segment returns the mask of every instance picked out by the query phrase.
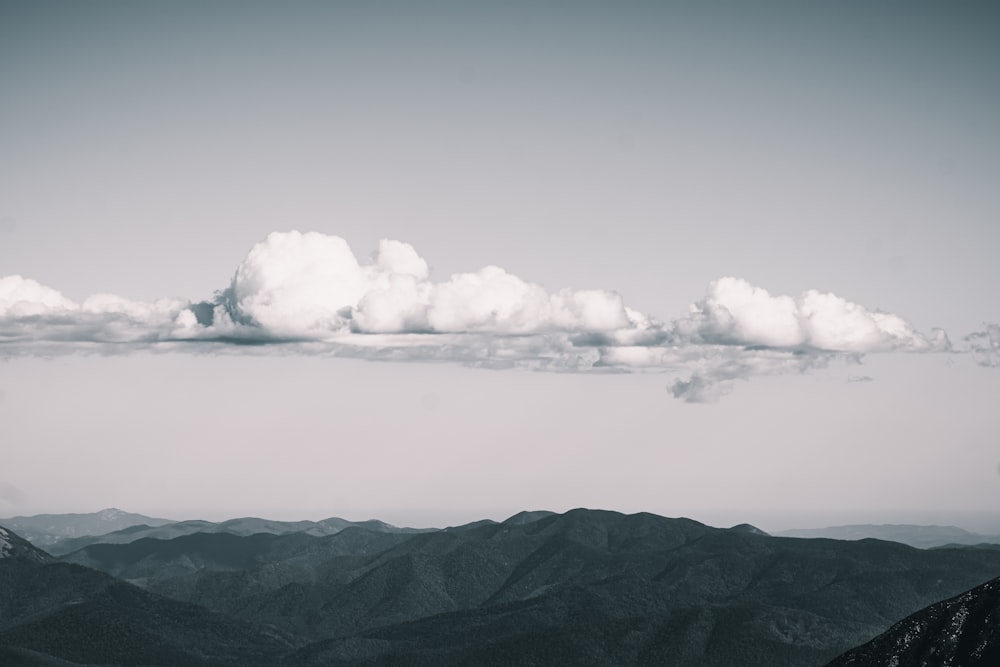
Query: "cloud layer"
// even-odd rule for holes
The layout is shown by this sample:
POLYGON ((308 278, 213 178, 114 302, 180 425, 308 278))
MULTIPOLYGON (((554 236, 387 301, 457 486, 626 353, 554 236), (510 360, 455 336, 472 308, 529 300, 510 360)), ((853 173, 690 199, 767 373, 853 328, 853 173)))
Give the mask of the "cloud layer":
MULTIPOLYGON (((618 292, 599 289, 549 291, 494 266, 432 282, 427 262, 406 242, 383 240, 369 262, 360 262, 343 239, 332 235, 293 232, 273 233, 252 248, 236 270, 230 283, 211 300, 194 302, 174 298, 140 303, 109 294, 96 294, 77 304, 56 290, 20 276, 0 277, 0 355, 59 353, 80 350, 114 351, 152 345, 161 350, 189 346, 217 350, 255 345, 310 353, 376 359, 453 361, 488 367, 518 366, 548 370, 607 372, 659 371, 679 376, 669 389, 674 396, 689 401, 712 401, 729 390, 733 381, 757 375, 808 371, 835 358, 882 352, 945 352, 953 348, 941 329, 924 336, 898 315, 869 309, 833 294, 809 290, 796 297, 772 294, 737 277, 724 277, 710 284, 704 297, 691 305, 686 315, 666 324, 626 306, 618 292)), ((989 324, 986 331, 965 337, 966 346, 985 365, 997 365, 1000 328, 989 324)))

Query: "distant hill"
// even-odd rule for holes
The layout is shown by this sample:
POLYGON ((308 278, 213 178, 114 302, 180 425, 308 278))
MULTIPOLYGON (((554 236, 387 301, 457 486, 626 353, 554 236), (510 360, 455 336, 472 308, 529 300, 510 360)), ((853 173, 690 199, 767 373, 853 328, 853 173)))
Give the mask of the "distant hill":
POLYGON ((168 540, 143 539, 129 544, 94 544, 66 557, 144 585, 147 589, 260 626, 274 626, 299 646, 284 656, 285 664, 458 665, 765 665, 771 667, 819 665, 874 636, 908 614, 1000 575, 1000 551, 985 549, 919 549, 881 540, 846 541, 771 537, 747 524, 721 530, 687 519, 580 509, 563 514, 523 513, 501 523, 488 521, 426 533, 389 533, 353 526, 330 536, 194 534, 168 540))
POLYGON ((871 538, 898 542, 918 548, 928 548, 952 545, 976 545, 986 543, 1000 543, 1000 535, 984 535, 970 532, 955 526, 891 524, 884 525, 861 524, 859 525, 847 525, 813 529, 796 529, 774 532, 774 536, 805 538, 824 538, 846 540, 857 540, 871 538))
POLYGON ((25 517, 19 516, 0 520, 0 524, 16 532, 25 539, 39 547, 46 548, 62 540, 84 536, 102 535, 137 525, 160 526, 171 523, 171 521, 127 512, 114 508, 110 508, 92 513, 60 514, 43 514, 25 517))
POLYGON ((246 536, 263 533, 278 535, 300 533, 316 536, 326 536, 335 534, 349 527, 360 527, 375 532, 407 534, 431 531, 436 529, 401 528, 376 520, 354 522, 335 517, 317 521, 279 521, 250 517, 243 517, 216 523, 202 520, 190 520, 158 525, 135 525, 108 533, 60 540, 46 545, 47 550, 54 555, 65 555, 92 544, 124 544, 147 538, 165 540, 198 533, 223 533, 241 536, 246 536))
POLYGON ((880 667, 888 665, 920 665, 926 667, 995 667, 1000 664, 1000 579, 995 579, 954 598, 932 605, 904 619, 871 641, 848 652, 831 662, 828 667, 880 667))

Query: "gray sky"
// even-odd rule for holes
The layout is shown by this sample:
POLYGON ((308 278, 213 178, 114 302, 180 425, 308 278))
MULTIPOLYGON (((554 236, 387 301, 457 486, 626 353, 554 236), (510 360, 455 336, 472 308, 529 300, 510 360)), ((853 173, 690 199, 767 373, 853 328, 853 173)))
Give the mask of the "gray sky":
POLYGON ((993 510, 1000 499, 1000 375, 986 324, 998 322, 1000 160, 999 13, 990 3, 448 3, 32 2, 0 5, 0 275, 36 280, 0 283, 0 480, 0 516, 117 507, 180 518, 258 514, 277 518, 368 517, 424 525, 503 516, 522 509, 588 506, 776 528, 842 521, 938 521, 993 510), (203 300, 214 318, 197 320, 189 305, 203 300))

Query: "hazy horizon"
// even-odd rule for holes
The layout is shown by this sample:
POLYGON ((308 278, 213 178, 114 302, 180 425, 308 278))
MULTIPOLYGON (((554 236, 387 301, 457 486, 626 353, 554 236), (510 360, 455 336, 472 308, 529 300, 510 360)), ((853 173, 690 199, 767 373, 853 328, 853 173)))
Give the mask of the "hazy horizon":
MULTIPOLYGON (((666 515, 653 512, 667 518, 687 518, 718 528, 727 528, 748 523, 766 532, 775 533, 796 529, 819 529, 858 525, 954 526, 975 533, 992 536, 1000 533, 1000 512, 986 510, 978 512, 961 512, 908 510, 904 511, 866 510, 797 513, 778 510, 751 512, 754 521, 733 518, 744 516, 738 509, 728 510, 713 509, 691 514, 666 515)), ((200 520, 216 523, 235 519, 254 518, 272 521, 319 521, 331 518, 338 518, 356 522, 378 520, 399 527, 441 529, 484 520, 500 522, 522 512, 550 511, 559 514, 577 509, 608 510, 601 507, 567 507, 556 510, 541 507, 527 508, 513 512, 498 510, 474 516, 451 509, 416 513, 392 509, 387 516, 325 514, 321 511, 303 515, 289 514, 271 515, 264 508, 261 512, 221 513, 210 510, 188 514, 168 516, 158 512, 140 512, 118 507, 102 507, 92 510, 75 510, 71 512, 41 512, 37 515, 92 514, 107 510, 114 510, 177 522, 200 520)), ((6 519, 28 518, 33 515, 0 516, 0 522, 6 519)), ((625 514, 639 513, 617 510, 625 514)))
POLYGON ((0 6, 0 360, 0 516, 94 511, 107 507, 171 518, 375 518, 399 525, 448 525, 535 509, 594 508, 687 517, 718 526, 749 522, 765 530, 856 523, 939 523, 1000 532, 1000 321, 996 251, 1000 244, 1000 92, 992 82, 1000 62, 1000 10, 987 3, 839 4, 582 2, 566 8, 532 3, 68 2, 42 0, 0 6))

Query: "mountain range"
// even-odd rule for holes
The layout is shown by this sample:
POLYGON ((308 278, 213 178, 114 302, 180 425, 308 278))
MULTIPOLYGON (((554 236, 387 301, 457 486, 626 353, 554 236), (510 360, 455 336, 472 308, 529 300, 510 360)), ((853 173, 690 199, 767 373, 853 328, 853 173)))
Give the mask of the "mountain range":
POLYGON ((246 535, 216 530, 117 543, 91 543, 56 560, 8 531, 11 555, 0 560, 0 656, 4 664, 71 664, 510 665, 821 665, 868 641, 908 615, 1000 576, 1000 550, 971 548, 923 550, 874 538, 855 541, 774 537, 746 524, 721 530, 688 519, 579 509, 562 514, 525 512, 500 523, 488 520, 441 530, 415 532, 375 523, 346 525, 333 534, 316 534, 313 526, 296 532, 258 532, 246 535))
POLYGON ((793 529, 772 533, 777 536, 805 538, 826 538, 844 540, 857 540, 871 538, 898 542, 919 548, 931 548, 943 546, 960 545, 1000 544, 1000 535, 979 534, 954 526, 895 524, 856 524, 821 528, 793 529))
POLYGON ((123 544, 145 538, 168 539, 198 533, 221 533, 242 536, 266 533, 276 535, 300 533, 316 536, 332 535, 352 526, 361 527, 373 532, 397 533, 408 534, 436 530, 428 529, 400 528, 377 520, 354 522, 334 517, 318 521, 279 521, 248 517, 216 522, 193 520, 165 523, 157 525, 142 524, 134 525, 102 534, 91 534, 51 541, 45 546, 46 550, 55 555, 67 554, 91 544, 101 543, 110 544, 123 544))
POLYGON ((46 549, 63 540, 85 536, 101 535, 140 524, 151 526, 160 526, 174 522, 167 519, 162 519, 126 512, 116 508, 108 508, 95 513, 41 514, 28 517, 18 516, 0 520, 0 524, 18 533, 21 537, 38 546, 46 549))

